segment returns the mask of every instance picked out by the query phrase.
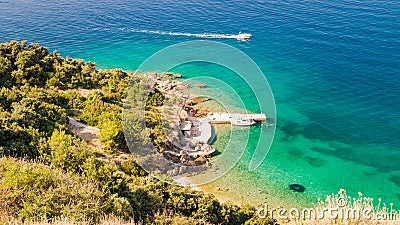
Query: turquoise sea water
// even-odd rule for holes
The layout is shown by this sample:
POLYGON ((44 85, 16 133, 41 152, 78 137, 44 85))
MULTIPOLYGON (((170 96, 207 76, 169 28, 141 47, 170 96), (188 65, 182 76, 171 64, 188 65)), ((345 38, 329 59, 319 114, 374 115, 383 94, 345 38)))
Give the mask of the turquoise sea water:
MULTIPOLYGON (((64 56, 76 57, 96 62, 99 68, 120 68, 134 70, 148 57, 157 51, 172 44, 202 38, 175 35, 159 34, 153 32, 236 34, 240 31, 254 34, 250 42, 239 42, 233 39, 213 39, 240 49, 247 54, 259 65, 269 82, 275 97, 278 117, 276 138, 264 164, 254 172, 247 172, 247 166, 255 143, 250 143, 246 154, 236 167, 225 177, 217 181, 215 185, 231 187, 227 195, 240 193, 243 199, 252 198, 288 204, 295 199, 303 204, 344 188, 354 196, 358 191, 375 198, 382 197, 385 202, 392 202, 400 209, 400 97, 400 4, 395 0, 292 1, 260 1, 215 1, 201 0, 165 1, 91 0, 51 1, 25 0, 15 1, 1 0, 0 5, 0 41, 5 42, 13 39, 39 43, 59 52, 64 56), (306 187, 306 193, 294 193, 287 189, 290 183, 300 183, 306 187)), ((241 85, 241 79, 220 66, 196 64, 180 66, 174 70, 190 77, 205 75, 219 78, 230 84, 245 100, 246 106, 252 111, 254 101, 247 87, 241 85)), ((251 128, 251 132, 257 133, 259 128, 251 128)))

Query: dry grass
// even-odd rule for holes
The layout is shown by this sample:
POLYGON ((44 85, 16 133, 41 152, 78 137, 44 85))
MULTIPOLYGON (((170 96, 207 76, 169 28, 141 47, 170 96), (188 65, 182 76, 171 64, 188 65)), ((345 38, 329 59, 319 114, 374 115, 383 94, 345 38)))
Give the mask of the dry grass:
MULTIPOLYGON (((121 218, 112 216, 106 217, 95 223, 91 221, 86 220, 76 221, 66 217, 62 217, 49 220, 44 219, 35 221, 23 221, 10 217, 4 216, 0 211, 0 224, 17 225, 95 225, 93 224, 100 225, 143 225, 148 224, 143 222, 136 222, 132 220, 125 220, 121 218)), ((197 219, 189 218, 179 215, 173 215, 165 213, 156 213, 154 221, 150 224, 171 225, 196 225, 194 224, 210 225, 210 224, 201 219, 197 219)))
MULTIPOLYGON (((2 224, 19 225, 93 225, 93 222, 89 221, 74 221, 68 218, 59 218, 50 220, 30 221, 23 221, 25 222, 12 218, 8 218, 4 219, 0 219, 0 220, 2 224)), ((143 225, 140 223, 136 223, 133 221, 125 221, 119 218, 116 218, 112 217, 110 218, 106 218, 95 224, 104 225, 143 225)))

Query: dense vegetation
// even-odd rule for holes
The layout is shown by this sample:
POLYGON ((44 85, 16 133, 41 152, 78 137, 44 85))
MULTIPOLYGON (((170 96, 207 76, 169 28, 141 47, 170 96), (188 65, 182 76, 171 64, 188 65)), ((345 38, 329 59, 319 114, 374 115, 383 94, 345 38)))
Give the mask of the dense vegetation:
MULTIPOLYGON (((79 59, 63 58, 56 52, 50 53, 47 48, 34 44, 12 42, 0 44, 0 156, 0 222, 5 223, 12 218, 21 221, 49 219, 60 217, 66 217, 76 221, 84 220, 95 223, 108 216, 150 224, 275 224, 273 220, 259 220, 255 218, 254 208, 220 203, 211 196, 185 188, 168 184, 151 177, 132 160, 128 159, 119 164, 104 158, 101 154, 117 155, 128 150, 124 138, 121 121, 122 101, 126 88, 133 75, 117 69, 100 71, 96 69, 96 65, 79 59), (67 116, 74 116, 86 124, 101 128, 100 139, 104 146, 104 152, 99 152, 77 137, 67 128, 68 120, 67 116), (82 94, 82 90, 91 90, 87 95, 82 94)), ((163 101, 162 96, 155 94, 146 104, 157 106, 163 101)), ((156 136, 161 132, 159 127, 151 131, 151 135, 156 136)), ((146 116, 147 123, 152 123, 152 117, 146 116)), ((161 147, 163 143, 155 143, 161 147)))

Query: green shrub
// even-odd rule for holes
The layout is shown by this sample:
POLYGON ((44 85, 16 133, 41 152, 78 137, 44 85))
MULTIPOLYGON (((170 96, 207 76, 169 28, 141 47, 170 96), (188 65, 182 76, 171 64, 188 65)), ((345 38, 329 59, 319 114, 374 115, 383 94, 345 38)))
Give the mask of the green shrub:
POLYGON ((89 159, 94 158, 94 155, 90 148, 81 140, 77 138, 67 134, 63 131, 55 130, 50 138, 49 137, 48 143, 51 150, 51 166, 55 168, 59 168, 65 171, 81 174, 85 171, 85 162, 89 159))
POLYGON ((100 99, 96 97, 97 98, 92 99, 88 99, 84 104, 85 104, 84 108, 82 110, 82 115, 79 116, 79 120, 91 126, 96 126, 98 125, 99 117, 103 111, 105 111, 107 107, 107 103, 104 102, 100 99))
POLYGON ((109 211, 112 206, 111 202, 106 199, 110 194, 101 191, 95 183, 86 181, 74 175, 65 174, 42 164, 26 162, 8 158, 0 158, 0 174, 1 178, 0 183, 0 212, 6 212, 8 216, 21 219, 30 219, 52 218, 62 216, 66 216, 75 220, 80 220, 84 218, 96 221, 104 212, 109 211))
POLYGON ((105 112, 100 115, 99 120, 98 126, 100 129, 99 138, 101 142, 105 144, 110 148, 115 149, 127 151, 127 146, 125 140, 122 124, 119 111, 116 112, 105 112))
POLYGON ((129 160, 122 162, 121 166, 121 170, 127 174, 131 176, 138 177, 143 177, 148 175, 148 173, 144 170, 133 160, 129 160))
POLYGON ((132 207, 131 203, 126 198, 122 197, 118 197, 118 194, 114 194, 111 196, 112 206, 112 211, 114 216, 127 220, 131 219, 134 215, 134 210, 132 207))

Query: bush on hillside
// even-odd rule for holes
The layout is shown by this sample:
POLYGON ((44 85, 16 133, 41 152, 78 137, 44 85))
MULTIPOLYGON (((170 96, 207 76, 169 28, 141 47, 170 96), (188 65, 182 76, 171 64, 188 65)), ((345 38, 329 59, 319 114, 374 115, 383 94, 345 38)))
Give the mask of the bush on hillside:
POLYGON ((42 164, 34 163, 30 163, 9 158, 1 158, 0 161, 0 191, 0 213, 8 216, 25 220, 48 218, 49 219, 61 216, 66 216, 75 220, 87 219, 91 219, 95 221, 105 212, 110 211, 112 207, 112 203, 107 199, 109 194, 99 189, 98 185, 74 175, 65 174, 42 164))

